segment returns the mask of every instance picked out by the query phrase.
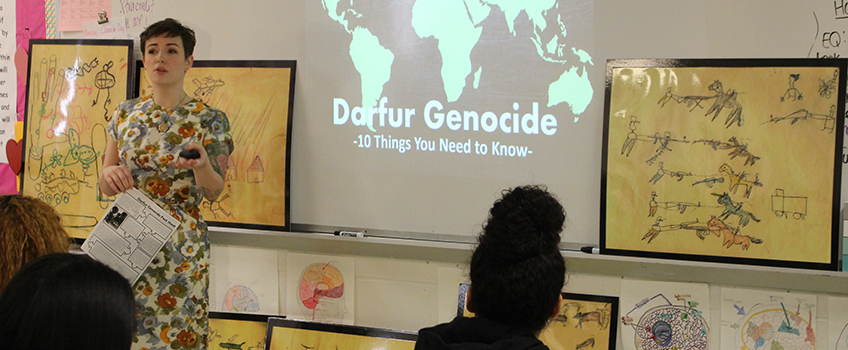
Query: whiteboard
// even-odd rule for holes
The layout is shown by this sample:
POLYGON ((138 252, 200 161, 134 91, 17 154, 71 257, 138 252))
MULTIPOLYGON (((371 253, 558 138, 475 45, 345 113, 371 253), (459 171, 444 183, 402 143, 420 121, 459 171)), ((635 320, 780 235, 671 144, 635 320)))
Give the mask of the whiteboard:
MULTIPOLYGON (((551 109, 558 118, 559 125, 555 139, 536 138, 529 141, 539 157, 531 162, 467 163, 448 158, 414 160, 389 154, 364 157, 350 146, 363 131, 348 124, 335 129, 331 119, 333 104, 324 95, 329 91, 351 102, 345 92, 357 90, 359 82, 327 78, 326 71, 339 68, 339 58, 349 54, 348 48, 336 48, 325 52, 324 59, 315 59, 316 50, 328 49, 324 41, 343 27, 323 26, 313 15, 325 10, 321 1, 253 0, 234 2, 221 0, 201 1, 112 0, 112 17, 124 17, 129 33, 138 34, 144 26, 169 16, 180 20, 197 31, 198 43, 194 58, 202 60, 298 60, 292 132, 292 227, 297 224, 403 233, 420 233, 420 237, 444 240, 475 235, 501 189, 525 183, 543 183, 558 196, 568 213, 564 242, 598 244, 604 69, 608 58, 823 57, 846 55, 848 14, 841 1, 734 1, 728 0, 679 2, 647 0, 636 3, 577 1, 560 1, 566 22, 580 24, 569 28, 569 38, 591 55, 592 64, 583 63, 595 94, 580 116, 551 109), (437 168, 447 166, 457 173, 404 172, 405 167, 437 168), (389 173, 368 168, 375 163, 382 168, 389 158, 389 173), (377 191, 395 195, 389 198, 374 197, 377 191), (500 177, 498 169, 516 172, 500 177)), ((374 25, 407 19, 409 8, 399 5, 402 1, 356 3, 349 1, 335 4, 352 10, 350 20, 372 20, 368 14, 391 15, 391 20, 369 22, 374 25)), ((499 6, 490 5, 487 19, 509 17, 499 6)), ((526 89, 518 88, 504 95, 522 95, 526 89)), ((527 114, 529 102, 523 100, 519 111, 527 114)), ((414 6, 424 6, 431 2, 420 0, 414 6)), ((416 94, 416 86, 409 86, 410 95, 416 94)), ((73 37, 79 33, 67 32, 62 37, 73 37)), ((434 75, 421 73, 423 81, 434 75)), ((473 138, 462 134, 457 141, 473 138)), ((404 99, 392 96, 389 103, 404 99)), ((479 15, 469 10, 470 19, 479 15)), ((417 105, 419 116, 424 105, 417 105)))

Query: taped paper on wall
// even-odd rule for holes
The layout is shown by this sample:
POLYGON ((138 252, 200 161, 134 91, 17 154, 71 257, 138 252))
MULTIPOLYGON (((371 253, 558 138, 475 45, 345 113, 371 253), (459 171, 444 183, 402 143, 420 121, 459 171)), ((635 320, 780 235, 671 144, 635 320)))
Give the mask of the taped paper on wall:
POLYGON ((82 245, 81 249, 91 257, 113 268, 134 284, 178 226, 180 222, 170 214, 156 204, 137 189, 132 189, 119 195, 82 245))

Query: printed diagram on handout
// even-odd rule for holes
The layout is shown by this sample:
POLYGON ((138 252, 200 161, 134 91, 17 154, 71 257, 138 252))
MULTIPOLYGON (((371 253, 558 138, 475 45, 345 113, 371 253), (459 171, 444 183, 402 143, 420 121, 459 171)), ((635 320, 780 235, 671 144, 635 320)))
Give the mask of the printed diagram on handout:
POLYGON ((179 224, 178 220, 153 202, 137 189, 132 189, 119 195, 80 248, 93 258, 111 267, 120 273, 133 283, 138 279, 179 224))

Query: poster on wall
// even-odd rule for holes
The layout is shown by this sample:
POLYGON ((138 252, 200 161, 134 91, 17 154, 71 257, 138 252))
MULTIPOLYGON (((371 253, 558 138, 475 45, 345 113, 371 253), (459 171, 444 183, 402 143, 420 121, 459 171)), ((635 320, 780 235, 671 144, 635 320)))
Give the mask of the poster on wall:
POLYGON ((713 348, 709 343, 711 338, 709 318, 704 315, 710 311, 710 300, 709 285, 700 283, 668 282, 628 279, 622 279, 620 300, 621 314, 617 320, 621 325, 622 350, 674 349, 686 349, 705 350, 713 348))
POLYGON ((275 316, 252 314, 246 314, 222 312, 209 312, 209 325, 208 348, 216 350, 220 349, 265 350, 265 334, 267 329, 268 319, 275 316))
POLYGON ((211 262, 210 288, 209 293, 211 310, 235 313, 257 313, 280 314, 279 266, 278 251, 271 249, 250 248, 231 245, 215 244, 212 248, 210 256, 211 262))
MULTIPOLYGON (((821 334, 816 321, 818 316, 817 295, 776 290, 759 290, 740 288, 721 287, 721 328, 720 332, 721 342, 719 348, 726 349, 756 350, 761 348, 780 349, 812 350, 824 348, 821 343, 817 343, 817 333, 821 334)), ((841 311, 830 314, 835 322, 839 322, 841 311)), ((829 349, 840 349, 839 344, 833 343, 829 349)), ((830 310, 845 310, 833 308, 841 305, 830 305, 830 310)))
POLYGON ((355 292, 356 288, 355 267, 355 257, 309 254, 289 252, 286 256, 286 302, 287 318, 311 321, 353 325, 355 321, 355 292))
POLYGON ((274 350, 339 349, 370 349, 393 350, 413 350, 418 335, 413 332, 347 325, 342 325, 277 318, 268 318, 268 325, 266 334, 267 350, 274 350))
MULTIPOLYGON (((560 311, 542 331, 538 338, 551 350, 589 349, 610 350, 615 350, 618 312, 619 298, 610 296, 569 293, 562 293, 560 311)), ((474 313, 469 310, 467 305, 468 295, 470 284, 461 283, 459 289, 458 316, 474 317, 474 313)))
POLYGON ((695 59, 691 60, 609 60, 607 66, 601 209, 601 254, 607 254, 831 270, 838 270, 840 229, 841 165, 844 121, 846 65, 844 60, 822 59, 695 59))
MULTIPOLYGON (((223 192, 215 201, 203 200, 200 211, 210 226, 279 230, 288 230, 290 225, 290 189, 291 129, 294 95, 296 61, 203 61, 195 60, 185 76, 185 89, 190 96, 225 112, 230 123, 235 148, 229 159, 223 192)), ((152 87, 145 71, 139 61, 138 96, 152 95, 152 87)))
POLYGON ((21 193, 41 199, 55 208, 73 238, 86 238, 115 198, 103 195, 99 188, 100 170, 108 136, 106 128, 117 104, 129 98, 133 75, 132 40, 106 40, 32 39, 30 43, 30 53, 28 66, 24 138, 22 143, 24 164, 21 175, 21 193))
POLYGON ((837 350, 848 350, 848 315, 841 311, 848 309, 848 297, 831 295, 826 297, 827 308, 822 306, 820 316, 824 316, 827 320, 827 331, 826 335, 832 349, 837 350))

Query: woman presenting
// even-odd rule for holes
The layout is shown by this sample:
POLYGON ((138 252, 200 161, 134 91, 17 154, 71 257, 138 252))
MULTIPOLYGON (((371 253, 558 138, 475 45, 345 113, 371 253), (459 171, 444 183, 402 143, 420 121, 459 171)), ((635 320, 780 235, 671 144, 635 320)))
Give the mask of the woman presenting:
POLYGON ((150 25, 140 36, 144 67, 152 87, 152 94, 123 102, 118 106, 108 127, 109 135, 100 182, 100 189, 107 195, 113 195, 136 187, 181 221, 180 225, 133 287, 139 314, 137 322, 138 333, 133 343, 133 349, 206 349, 208 330, 209 245, 206 226, 199 209, 202 199, 215 200, 222 191, 229 157, 234 148, 228 119, 223 112, 189 96, 184 90, 185 74, 192 67, 195 38, 194 31, 169 18, 150 25), (194 150, 195 156, 180 157, 183 150, 194 150))

